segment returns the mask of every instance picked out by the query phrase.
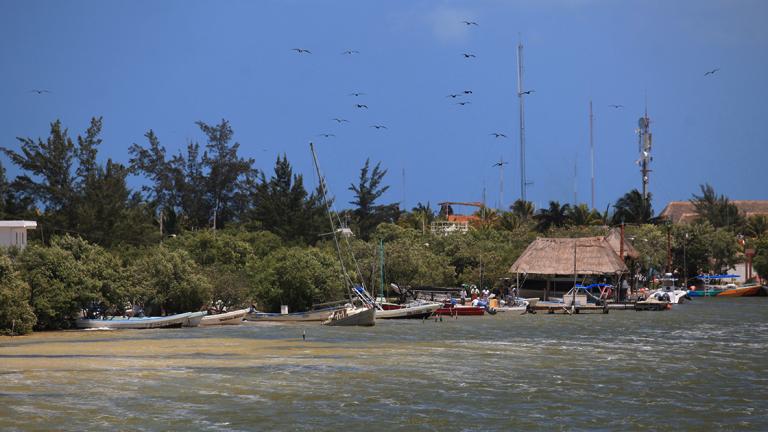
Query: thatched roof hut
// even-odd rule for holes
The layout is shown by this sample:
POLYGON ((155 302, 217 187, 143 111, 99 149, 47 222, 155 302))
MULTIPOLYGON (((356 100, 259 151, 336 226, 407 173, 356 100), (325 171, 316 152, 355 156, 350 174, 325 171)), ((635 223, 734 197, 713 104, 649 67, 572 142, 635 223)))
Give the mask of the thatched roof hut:
POLYGON ((616 274, 628 271, 627 267, 604 237, 587 237, 583 238, 538 238, 531 243, 511 267, 509 272, 539 275, 574 275, 574 244, 576 249, 576 274, 581 275, 603 275, 616 274))
MULTIPOLYGON (((617 255, 620 254, 621 248, 621 234, 619 228, 613 228, 605 238, 614 250, 617 255)), ((623 249, 625 258, 630 257, 628 258, 639 259, 639 253, 634 247, 627 239, 625 235, 624 240, 624 245, 623 249)))

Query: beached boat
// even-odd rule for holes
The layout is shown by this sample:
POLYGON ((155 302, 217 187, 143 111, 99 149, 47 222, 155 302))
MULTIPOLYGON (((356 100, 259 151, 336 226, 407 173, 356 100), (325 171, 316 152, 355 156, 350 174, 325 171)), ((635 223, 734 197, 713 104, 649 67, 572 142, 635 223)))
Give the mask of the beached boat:
POLYGON ((183 327, 198 327, 203 319, 204 317, 208 315, 207 311, 202 311, 200 312, 193 312, 188 316, 186 320, 183 324, 183 327))
POLYGON ((377 310, 373 307, 367 308, 351 307, 337 310, 322 324, 330 326, 374 326, 377 310))
POLYGON ((376 314, 376 318, 381 319, 420 319, 429 317, 442 306, 440 303, 432 302, 426 303, 415 303, 403 305, 399 305, 390 303, 377 303, 379 308, 376 314))
MULTIPOLYGON (((193 324, 197 317, 192 317, 193 313, 185 313, 162 317, 144 317, 140 318, 132 317, 109 317, 97 319, 78 319, 75 326, 82 329, 91 328, 130 329, 172 328, 178 328, 188 324, 193 324)), ((202 319, 202 314, 199 318, 202 319)))
POLYGON ((322 322, 328 319, 335 310, 346 308, 343 306, 321 309, 302 312, 297 312, 284 314, 278 313, 270 313, 255 311, 248 312, 245 316, 245 321, 266 322, 322 322))
POLYGON ((199 324, 202 326, 231 325, 236 325, 241 324, 245 316, 249 311, 251 309, 242 309, 218 314, 204 316, 199 324))

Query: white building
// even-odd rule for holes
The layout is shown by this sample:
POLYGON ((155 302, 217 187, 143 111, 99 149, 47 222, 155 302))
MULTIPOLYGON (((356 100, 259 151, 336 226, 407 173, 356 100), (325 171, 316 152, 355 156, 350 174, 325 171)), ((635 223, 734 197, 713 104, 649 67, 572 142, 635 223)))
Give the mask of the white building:
POLYGON ((27 244, 27 230, 36 228, 38 224, 34 221, 0 221, 0 247, 17 247, 23 249, 27 244))

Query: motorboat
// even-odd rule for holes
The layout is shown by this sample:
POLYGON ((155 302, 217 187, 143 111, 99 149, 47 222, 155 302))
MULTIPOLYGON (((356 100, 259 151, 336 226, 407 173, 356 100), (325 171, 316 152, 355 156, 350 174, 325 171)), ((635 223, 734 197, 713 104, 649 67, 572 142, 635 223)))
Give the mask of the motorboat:
POLYGON ((439 302, 415 302, 404 304, 385 303, 377 302, 377 307, 376 318, 381 319, 421 319, 429 317, 442 306, 439 302))
POLYGON ((327 320, 323 322, 324 325, 333 326, 374 326, 377 310, 375 307, 349 307, 335 310, 327 320))
POLYGON ((672 273, 667 273, 661 280, 661 287, 658 289, 649 293, 649 298, 654 298, 661 301, 668 301, 672 304, 679 304, 691 299, 688 290, 675 286, 675 282, 677 279, 673 278, 672 273))
POLYGON ((233 325, 241 324, 245 316, 249 312, 250 308, 236 310, 218 314, 208 315, 203 317, 200 323, 201 326, 233 325))
POLYGON ((283 313, 270 313, 253 310, 248 312, 244 317, 246 321, 261 322, 284 322, 288 323, 293 322, 322 322, 326 320, 337 310, 345 308, 344 306, 339 306, 340 307, 327 308, 308 311, 304 312, 283 313))
POLYGON ((123 317, 113 316, 93 319, 83 318, 76 320, 75 326, 80 329, 97 328, 120 329, 141 329, 164 328, 179 328, 185 326, 195 326, 199 325, 200 321, 205 314, 205 312, 194 313, 188 312, 162 317, 123 317))

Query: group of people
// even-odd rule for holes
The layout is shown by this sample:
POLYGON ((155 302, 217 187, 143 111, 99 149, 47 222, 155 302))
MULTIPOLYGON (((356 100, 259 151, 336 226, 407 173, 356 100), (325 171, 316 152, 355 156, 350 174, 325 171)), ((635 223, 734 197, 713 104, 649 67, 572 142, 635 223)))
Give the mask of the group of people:
POLYGON ((487 287, 482 290, 478 289, 477 285, 469 285, 463 284, 460 293, 461 301, 462 305, 466 303, 468 296, 467 288, 469 288, 469 299, 472 301, 479 299, 487 303, 492 294, 487 287))

